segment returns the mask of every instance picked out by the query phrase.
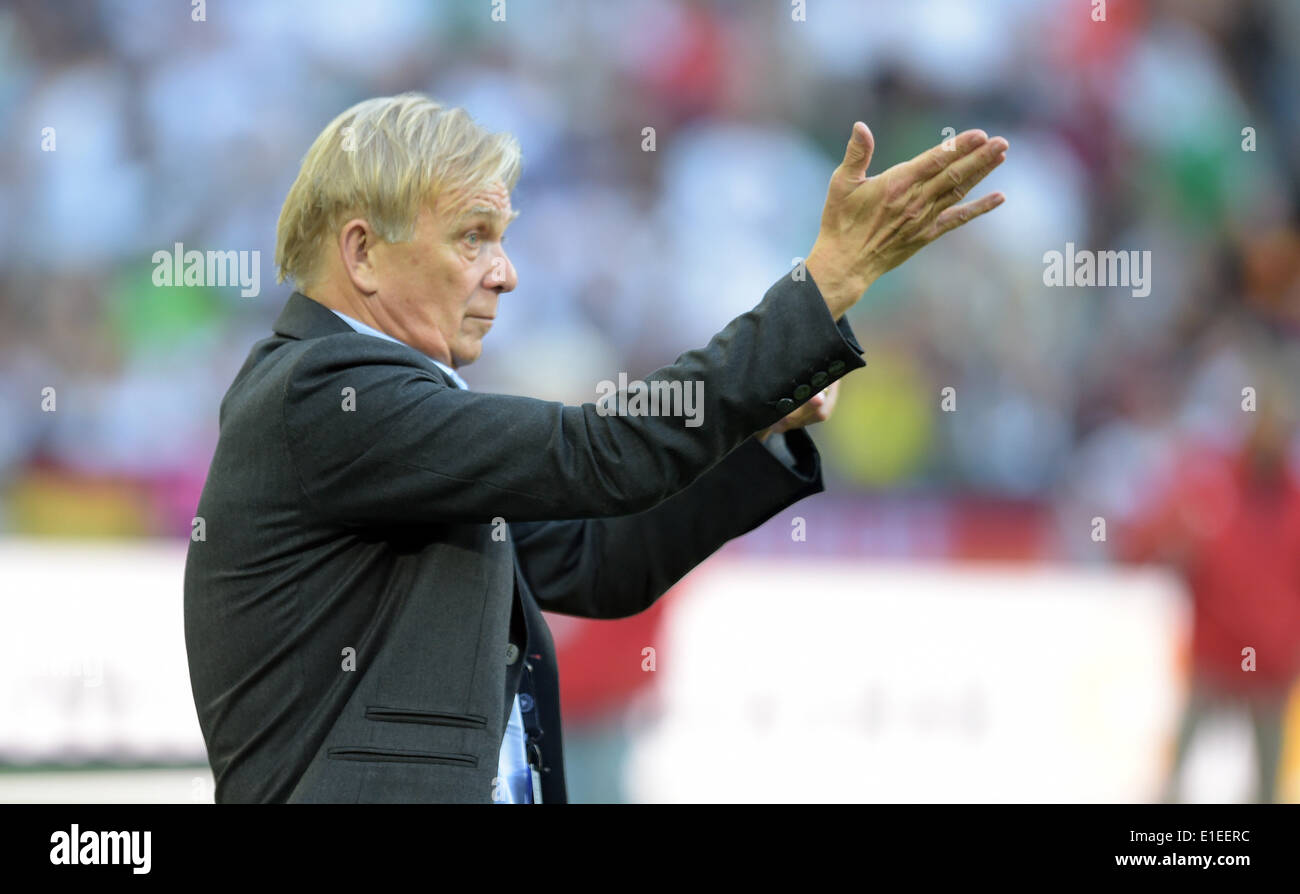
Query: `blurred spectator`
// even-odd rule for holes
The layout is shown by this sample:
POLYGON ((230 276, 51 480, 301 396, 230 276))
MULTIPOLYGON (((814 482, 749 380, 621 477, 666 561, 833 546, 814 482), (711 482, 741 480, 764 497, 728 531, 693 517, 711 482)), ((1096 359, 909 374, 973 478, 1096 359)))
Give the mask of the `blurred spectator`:
POLYGON ((1179 730, 1165 798, 1174 799, 1177 780, 1197 728, 1209 716, 1241 705, 1248 709, 1254 733, 1258 773, 1255 800, 1269 803, 1277 797, 1277 775, 1282 746, 1283 720, 1288 694, 1300 676, 1300 481, 1289 462, 1288 448, 1295 423, 1274 390, 1287 386, 1278 376, 1261 384, 1254 423, 1243 446, 1231 450, 1202 442, 1187 445, 1119 541, 1118 555, 1132 561, 1159 560, 1173 564, 1185 578, 1193 603, 1190 695, 1179 730))

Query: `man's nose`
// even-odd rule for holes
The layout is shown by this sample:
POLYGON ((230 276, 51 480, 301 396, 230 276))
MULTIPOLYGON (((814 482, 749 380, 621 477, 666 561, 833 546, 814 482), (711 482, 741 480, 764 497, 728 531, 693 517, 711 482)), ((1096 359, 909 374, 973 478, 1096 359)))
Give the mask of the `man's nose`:
POLYGON ((502 247, 493 259, 487 274, 485 284, 487 288, 495 289, 501 292, 510 292, 517 286, 517 274, 505 251, 502 247))

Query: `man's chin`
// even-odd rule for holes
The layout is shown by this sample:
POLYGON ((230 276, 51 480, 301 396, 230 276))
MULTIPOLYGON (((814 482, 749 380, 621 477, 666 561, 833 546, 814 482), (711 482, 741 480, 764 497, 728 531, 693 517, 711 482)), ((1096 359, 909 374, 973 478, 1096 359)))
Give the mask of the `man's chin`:
POLYGON ((482 352, 482 344, 480 340, 470 345, 465 346, 460 350, 453 353, 453 368, 461 368, 472 363, 479 358, 482 352))

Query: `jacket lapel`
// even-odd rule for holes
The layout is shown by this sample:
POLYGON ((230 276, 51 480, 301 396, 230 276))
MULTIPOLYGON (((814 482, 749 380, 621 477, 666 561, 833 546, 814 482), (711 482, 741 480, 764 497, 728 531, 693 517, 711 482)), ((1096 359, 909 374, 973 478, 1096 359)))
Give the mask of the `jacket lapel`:
MULTIPOLYGON (((272 328, 275 333, 292 339, 303 340, 319 338, 341 333, 356 332, 353 328, 326 306, 303 294, 295 291, 289 298, 272 328)), ((421 352, 414 348, 409 349, 449 387, 455 388, 459 387, 446 373, 421 352)))

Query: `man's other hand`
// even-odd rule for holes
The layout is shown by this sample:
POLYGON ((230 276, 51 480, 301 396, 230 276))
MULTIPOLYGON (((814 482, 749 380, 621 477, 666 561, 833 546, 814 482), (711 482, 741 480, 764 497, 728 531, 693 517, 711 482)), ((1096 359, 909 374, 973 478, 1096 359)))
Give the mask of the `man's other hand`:
POLYGON ((838 393, 839 381, 835 381, 826 388, 814 395, 804 404, 773 425, 756 433, 756 437, 761 441, 765 441, 770 435, 826 421, 832 416, 838 393))

